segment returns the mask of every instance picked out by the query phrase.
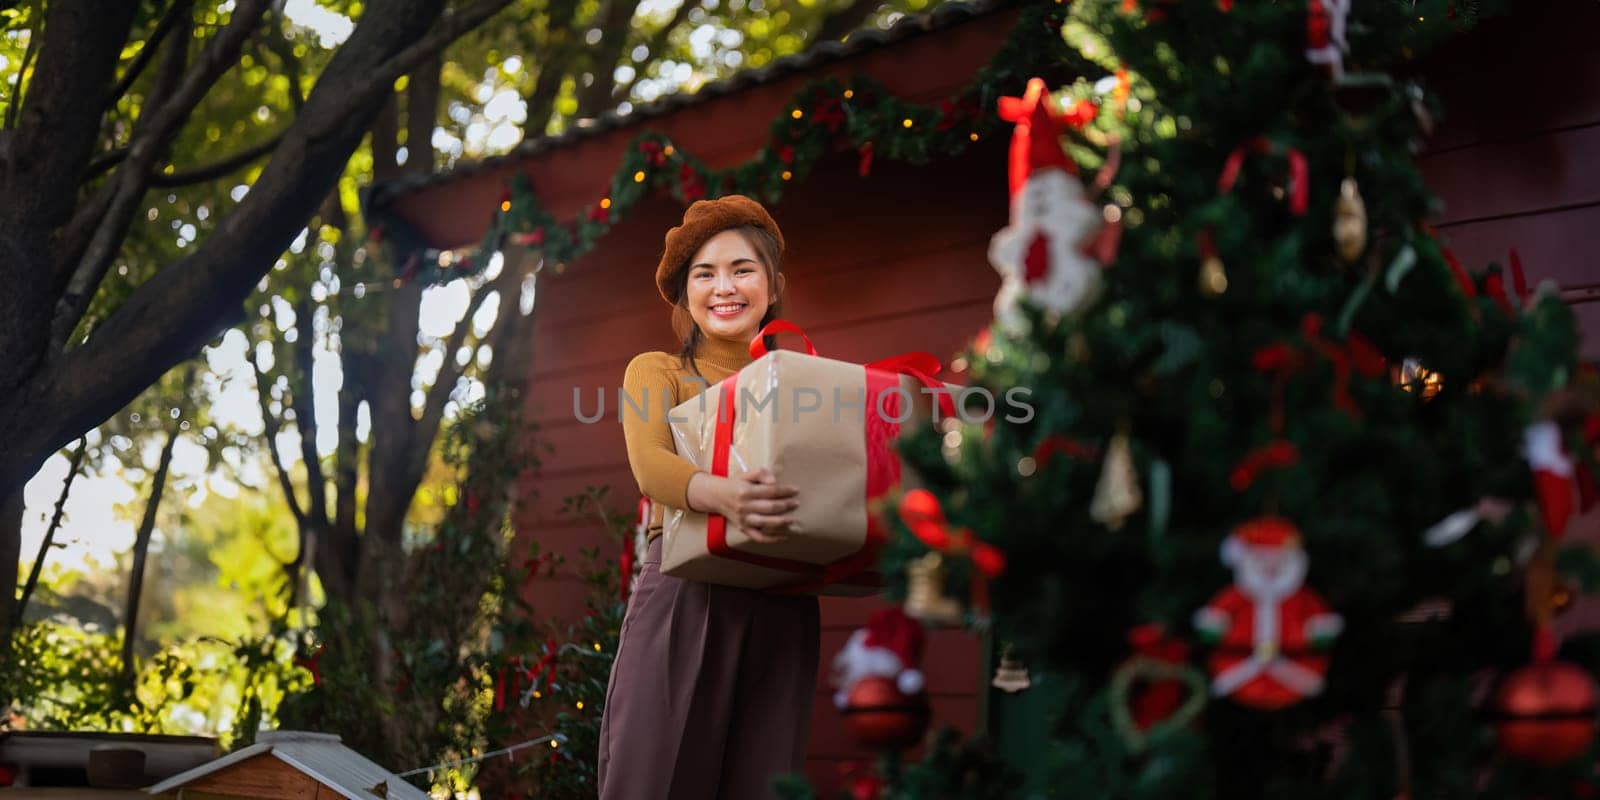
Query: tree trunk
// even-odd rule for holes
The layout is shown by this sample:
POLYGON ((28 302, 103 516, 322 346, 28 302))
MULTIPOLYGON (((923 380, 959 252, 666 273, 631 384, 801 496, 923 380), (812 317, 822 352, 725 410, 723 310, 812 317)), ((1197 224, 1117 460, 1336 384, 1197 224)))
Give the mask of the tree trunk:
MULTIPOLYGON (((20 607, 15 595, 20 561, 22 519, 24 511, 24 493, 20 489, 0 501, 0 661, 9 658, 14 616, 20 607)), ((9 701, 4 690, 0 688, 0 705, 9 701)))
POLYGON ((595 117, 614 106, 613 96, 616 86, 615 71, 621 60, 631 27, 632 20, 641 0, 607 0, 601 12, 599 22, 601 38, 598 44, 588 49, 591 59, 588 70, 592 81, 586 88, 580 84, 577 93, 578 107, 577 114, 579 118, 595 117))
MULTIPOLYGON (((125 696, 132 696, 135 686, 134 650, 137 638, 138 621, 149 546, 167 480, 174 447, 182 429, 175 422, 162 449, 159 462, 152 479, 152 485, 133 548, 133 560, 128 584, 121 665, 118 686, 125 696)), ((184 391, 188 392, 189 382, 186 378, 184 391)))

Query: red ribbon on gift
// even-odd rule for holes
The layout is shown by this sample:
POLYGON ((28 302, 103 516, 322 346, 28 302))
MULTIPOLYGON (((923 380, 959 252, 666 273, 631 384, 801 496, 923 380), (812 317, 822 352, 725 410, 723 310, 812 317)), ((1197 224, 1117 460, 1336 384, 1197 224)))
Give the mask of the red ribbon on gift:
MULTIPOLYGON (((866 407, 882 413, 864 413, 868 460, 864 495, 868 502, 887 493, 900 479, 899 459, 887 443, 898 435, 900 424, 890 421, 901 416, 901 394, 892 390, 899 386, 899 375, 911 375, 927 386, 937 387, 940 407, 953 416, 955 406, 942 385, 931 376, 943 369, 937 358, 925 353, 909 353, 866 364, 866 407)), ((729 544, 727 518, 713 513, 707 520, 707 548, 712 555, 800 575, 798 582, 776 589, 785 592, 809 592, 830 584, 859 581, 867 585, 881 585, 881 577, 871 571, 888 534, 876 516, 868 514, 866 534, 861 547, 855 553, 826 565, 736 550, 729 544)), ((738 377, 737 372, 717 384, 720 401, 713 437, 711 475, 728 477, 733 430, 737 415, 735 392, 738 377)), ((808 355, 818 355, 813 343, 798 326, 785 320, 773 320, 758 332, 748 347, 753 359, 767 355, 766 336, 792 332, 803 339, 808 355)))

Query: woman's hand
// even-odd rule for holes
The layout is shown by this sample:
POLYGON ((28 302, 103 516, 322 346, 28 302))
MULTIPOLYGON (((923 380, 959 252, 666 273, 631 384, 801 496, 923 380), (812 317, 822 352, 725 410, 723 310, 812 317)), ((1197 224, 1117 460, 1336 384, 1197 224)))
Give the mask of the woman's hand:
POLYGON ((770 469, 762 468, 735 478, 714 476, 707 473, 697 473, 691 479, 688 489, 689 504, 694 510, 723 515, 742 529, 756 542, 774 543, 782 540, 791 533, 796 520, 791 513, 798 507, 797 489, 790 485, 779 484, 770 469))

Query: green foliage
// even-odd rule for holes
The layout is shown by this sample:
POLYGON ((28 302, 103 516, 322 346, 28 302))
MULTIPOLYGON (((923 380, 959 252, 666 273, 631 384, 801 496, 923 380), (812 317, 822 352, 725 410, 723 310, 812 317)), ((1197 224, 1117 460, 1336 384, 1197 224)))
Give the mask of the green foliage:
MULTIPOLYGON (((281 714, 287 725, 339 733, 350 745, 380 762, 402 768, 449 761, 484 745, 494 674, 532 638, 532 624, 516 607, 513 598, 525 565, 511 550, 510 493, 517 477, 529 465, 519 407, 513 397, 492 394, 463 412, 446 431, 442 448, 447 460, 459 469, 453 504, 433 532, 431 541, 407 554, 405 620, 390 620, 368 599, 345 604, 332 597, 319 611, 315 633, 301 641, 297 659, 319 675, 313 686, 285 702, 281 714), (373 724, 374 719, 391 720, 390 724, 373 724)), ((443 779, 464 780, 458 771, 443 779)))
POLYGON ((88 630, 71 622, 43 621, 23 624, 14 636, 10 657, 0 665, 0 682, 16 700, 11 710, 29 730, 102 730, 152 733, 217 735, 223 744, 251 737, 263 721, 272 719, 285 694, 301 687, 306 678, 291 664, 292 646, 280 637, 270 635, 230 640, 206 637, 165 645, 150 657, 140 660, 133 695, 125 695, 118 685, 121 639, 113 634, 88 630))
MULTIPOLYGON (((524 668, 522 681, 509 674, 501 687, 522 687, 521 694, 506 689, 503 716, 497 715, 490 730, 507 745, 538 735, 558 736, 559 745, 546 754, 502 765, 486 765, 479 784, 545 800, 594 798, 600 724, 625 608, 620 583, 631 578, 620 573, 617 562, 604 556, 598 547, 582 550, 578 567, 586 590, 584 617, 559 626, 552 621, 539 626, 546 637, 537 661, 527 657, 512 669, 524 668)), ((583 494, 563 499, 564 512, 579 518, 594 518, 597 526, 623 547, 632 546, 633 517, 610 506, 609 487, 586 487, 583 494)), ((531 616, 538 611, 518 602, 523 612, 531 616)), ((551 560, 552 571, 559 562, 551 560)))
MULTIPOLYGON (((921 800, 926 797, 944 800, 1000 800, 1017 796, 1023 775, 996 757, 983 741, 963 741, 962 733, 948 727, 934 735, 921 761, 902 764, 897 754, 887 755, 880 760, 874 773, 861 769, 846 780, 849 785, 839 796, 845 800, 864 796, 890 800, 921 800), (861 785, 863 792, 853 792, 853 785, 861 785), (868 787, 876 787, 878 793, 867 794, 868 787)), ((777 779, 774 789, 783 800, 816 800, 817 794, 802 776, 790 775, 777 779)))

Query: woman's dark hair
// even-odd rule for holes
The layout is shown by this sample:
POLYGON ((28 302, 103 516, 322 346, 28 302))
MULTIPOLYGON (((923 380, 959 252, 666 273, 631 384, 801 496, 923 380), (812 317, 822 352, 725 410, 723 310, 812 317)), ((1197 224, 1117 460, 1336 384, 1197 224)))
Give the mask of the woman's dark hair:
MULTIPOLYGON (((672 323, 682 342, 678 355, 683 368, 700 377, 699 371, 693 360, 705 336, 689 311, 687 286, 690 270, 685 269, 681 271, 684 283, 679 293, 679 301, 674 305, 672 323)), ((776 294, 779 286, 778 280, 781 273, 781 255, 776 238, 766 230, 752 226, 740 226, 728 229, 739 233, 754 249, 766 270, 770 290, 776 294)), ((776 296, 759 323, 761 328, 781 316, 781 296, 776 296)), ((764 342, 768 349, 776 348, 775 336, 766 336, 764 342)))

